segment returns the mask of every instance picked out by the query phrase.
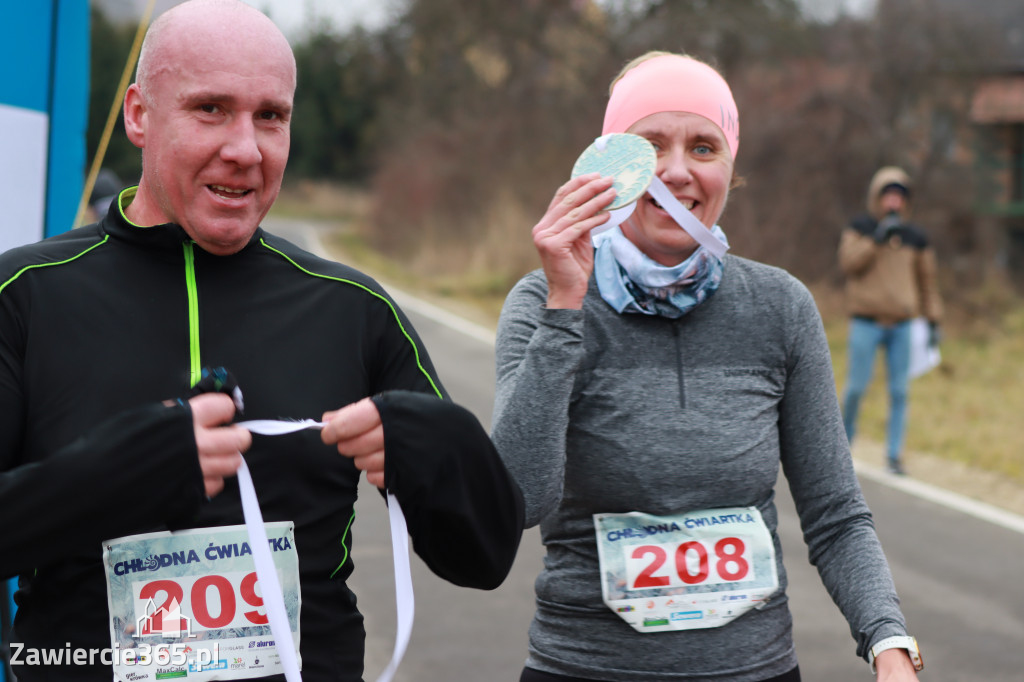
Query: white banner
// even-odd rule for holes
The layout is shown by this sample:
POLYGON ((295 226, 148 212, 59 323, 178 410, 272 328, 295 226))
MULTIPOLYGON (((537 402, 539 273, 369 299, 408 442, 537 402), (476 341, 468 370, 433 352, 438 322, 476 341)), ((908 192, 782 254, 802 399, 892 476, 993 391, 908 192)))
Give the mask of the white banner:
POLYGON ((44 236, 44 227, 49 118, 45 113, 23 108, 0 104, 0 173, 0 204, 5 214, 0 224, 0 253, 14 247, 38 241, 44 236))

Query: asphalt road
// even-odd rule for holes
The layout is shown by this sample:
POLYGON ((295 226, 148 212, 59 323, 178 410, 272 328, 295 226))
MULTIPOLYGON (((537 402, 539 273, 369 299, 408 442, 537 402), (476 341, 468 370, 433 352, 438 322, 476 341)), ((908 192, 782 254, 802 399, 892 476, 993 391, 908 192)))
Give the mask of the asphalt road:
MULTIPOLYGON (((911 632, 918 638, 927 666, 920 679, 947 682, 1022 682, 1024 675, 1024 535, 1020 531, 993 524, 944 505, 916 497, 887 484, 884 476, 862 477, 862 484, 893 572, 911 632)), ((413 558, 416 618, 409 649, 395 679, 404 682, 517 681, 526 653, 527 629, 533 612, 533 581, 541 566, 543 553, 536 528, 525 534, 512 574, 498 590, 487 592, 456 588, 433 576, 417 558, 413 558)), ((785 481, 781 479, 777 494, 783 550, 790 583, 789 593, 795 622, 795 637, 803 678, 809 682, 861 682, 872 679, 866 663, 856 657, 848 627, 822 586, 814 568, 808 564, 800 530, 785 481)), ((395 630, 394 586, 386 509, 375 489, 365 485, 357 507, 353 555, 356 568, 352 583, 367 621, 366 680, 374 680, 390 659, 395 630)), ((429 307, 418 313, 419 303, 393 292, 425 342, 441 378, 455 400, 474 411, 485 424, 489 424, 493 392, 493 351, 486 333, 455 321, 457 329, 436 319, 429 307)), ((292 231, 285 236, 301 243, 310 235, 292 231)))

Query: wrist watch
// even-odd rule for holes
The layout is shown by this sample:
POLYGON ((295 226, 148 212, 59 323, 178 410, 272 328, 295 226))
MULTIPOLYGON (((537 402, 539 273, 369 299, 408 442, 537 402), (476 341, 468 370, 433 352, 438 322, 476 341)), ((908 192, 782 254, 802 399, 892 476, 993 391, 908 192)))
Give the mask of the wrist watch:
POLYGON ((868 653, 868 659, 873 673, 877 672, 875 664, 875 659, 881 652, 889 649, 900 648, 906 650, 916 671, 921 671, 924 666, 921 654, 915 638, 910 636, 893 636, 881 640, 871 647, 868 653))

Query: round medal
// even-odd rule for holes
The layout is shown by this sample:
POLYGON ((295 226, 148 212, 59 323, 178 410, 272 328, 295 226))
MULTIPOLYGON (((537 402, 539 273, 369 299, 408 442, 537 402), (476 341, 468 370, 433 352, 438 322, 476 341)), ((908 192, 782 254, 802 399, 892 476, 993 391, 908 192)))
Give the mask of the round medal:
POLYGON ((605 210, 617 209, 632 203, 641 197, 650 185, 655 173, 657 160, 656 151, 649 141, 640 136, 626 133, 613 133, 596 139, 578 158, 572 170, 571 177, 597 172, 605 177, 610 176, 614 178, 615 199, 605 210))

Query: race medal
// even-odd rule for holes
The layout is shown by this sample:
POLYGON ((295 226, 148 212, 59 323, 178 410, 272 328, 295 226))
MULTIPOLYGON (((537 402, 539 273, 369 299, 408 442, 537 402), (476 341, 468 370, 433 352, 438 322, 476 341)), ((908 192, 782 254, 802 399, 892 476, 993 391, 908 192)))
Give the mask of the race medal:
POLYGON ((634 202, 645 193, 655 174, 657 158, 653 145, 641 136, 625 133, 614 133, 597 138, 578 158, 571 172, 571 177, 597 172, 603 177, 614 177, 613 187, 617 196, 605 210, 615 210, 634 202))
MULTIPOLYGON (((195 681, 240 679, 280 674, 283 670, 273 637, 245 526, 228 526, 128 536, 103 542, 103 562, 107 588, 114 679, 144 682, 180 677, 195 681)), ((291 522, 265 523, 269 549, 279 581, 295 648, 299 647, 299 615, 301 604, 294 526, 291 522)))
POLYGON ((778 576, 771 534, 756 506, 699 511, 669 516, 656 516, 639 512, 594 515, 603 600, 610 609, 641 633, 719 627, 755 608, 761 608, 778 588, 778 576))

